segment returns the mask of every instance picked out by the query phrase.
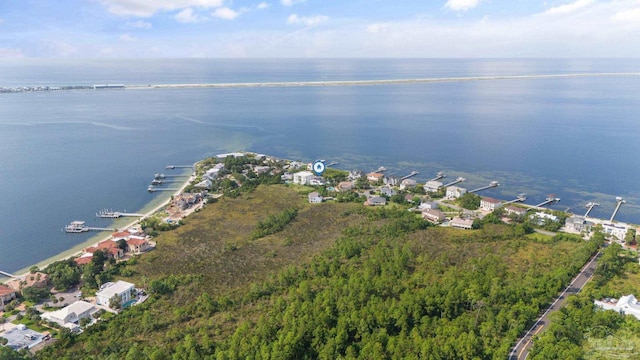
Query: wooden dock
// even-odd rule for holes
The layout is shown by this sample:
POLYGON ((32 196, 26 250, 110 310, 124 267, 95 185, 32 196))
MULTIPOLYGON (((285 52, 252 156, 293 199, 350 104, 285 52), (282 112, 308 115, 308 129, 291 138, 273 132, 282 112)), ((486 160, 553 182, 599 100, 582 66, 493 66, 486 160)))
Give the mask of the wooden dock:
POLYGON ((0 275, 2 275, 6 277, 13 278, 17 278, 17 276, 7 272, 1 271, 0 270, 0 275))

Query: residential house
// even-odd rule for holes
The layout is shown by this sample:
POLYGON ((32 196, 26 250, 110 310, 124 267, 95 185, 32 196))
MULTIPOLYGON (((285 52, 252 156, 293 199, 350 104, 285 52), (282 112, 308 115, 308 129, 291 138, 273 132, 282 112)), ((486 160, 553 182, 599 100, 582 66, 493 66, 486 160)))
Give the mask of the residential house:
POLYGON ((466 193, 468 191, 464 188, 456 186, 448 186, 446 190, 446 198, 449 199, 455 199, 459 198, 466 193))
POLYGON ((435 202, 423 201, 418 207, 418 209, 424 210, 429 209, 438 209, 438 204, 435 202))
POLYGON ((309 185, 311 181, 311 179, 315 177, 315 176, 312 172, 308 171, 299 171, 301 172, 294 173, 293 176, 293 182, 294 184, 305 185, 309 185))
POLYGON ((308 199, 309 203, 316 204, 320 203, 323 201, 323 197, 317 192, 313 192, 309 194, 308 195, 308 199))
POLYGON ((213 182, 209 179, 205 179, 193 186, 199 189, 203 189, 210 190, 213 184, 213 182))
POLYGON ((148 251, 151 247, 149 242, 146 238, 137 236, 131 236, 127 241, 128 251, 133 254, 139 254, 148 251))
POLYGON ((425 183, 424 188, 426 192, 432 192, 430 193, 437 192, 443 185, 443 183, 438 181, 430 180, 425 183))
POLYGON ((544 225, 547 220, 549 220, 553 222, 558 222, 559 220, 557 216, 543 212, 537 212, 534 214, 532 214, 532 219, 539 225, 544 225))
POLYGON ((251 169, 258 175, 269 172, 271 169, 271 167, 269 166, 255 166, 251 169))
POLYGON ((318 176, 313 176, 309 181, 309 185, 314 186, 323 186, 327 183, 326 182, 323 178, 318 176))
POLYGON ((422 212, 422 218, 430 222, 438 224, 445 220, 445 214, 441 211, 437 209, 428 209, 423 211, 422 212))
POLYGON ((80 256, 81 257, 74 258, 74 261, 78 266, 82 266, 91 263, 93 255, 93 253, 89 252, 85 252, 85 253, 80 256))
POLYGON ((341 182, 337 185, 336 190, 340 192, 350 191, 354 189, 354 182, 350 181, 344 181, 342 182, 341 182))
POLYGON ((46 320, 71 329, 75 329, 82 318, 90 318, 92 314, 99 310, 92 304, 81 300, 73 303, 59 310, 51 312, 46 312, 40 316, 46 320))
POLYGON ((386 205, 386 200, 384 197, 376 196, 371 196, 373 197, 369 197, 365 203, 365 205, 372 206, 382 206, 386 205))
POLYGON ((219 159, 225 159, 228 157, 232 157, 237 158, 246 156, 245 155, 244 153, 237 152, 231 153, 219 154, 215 156, 219 159))
POLYGON ((574 216, 566 220, 565 224, 566 230, 578 233, 585 232, 591 232, 592 227, 595 226, 593 222, 589 221, 583 216, 574 216))
POLYGON ((473 223, 474 220, 469 218, 464 219, 459 217, 454 217, 449 223, 450 226, 454 228, 463 229, 472 229, 473 223))
POLYGON ((397 177, 384 177, 383 179, 383 183, 386 185, 393 186, 397 186, 400 181, 399 180, 397 177))
POLYGON ((634 295, 628 295, 622 296, 619 300, 613 299, 605 299, 601 301, 595 300, 594 304, 601 309, 606 310, 613 310, 625 315, 631 315, 635 317, 640 320, 640 304, 634 295))
POLYGON ((16 290, 8 286, 1 284, 0 285, 0 311, 3 311, 6 305, 16 298, 16 290))
POLYGON ((528 210, 528 209, 512 205, 509 205, 504 208, 506 214, 508 215, 525 216, 528 210))
POLYGON ((350 181, 354 181, 362 177, 362 171, 358 170, 354 170, 349 172, 348 179, 350 181))
POLYGON ((380 193, 385 196, 392 196, 397 194, 397 192, 392 188, 388 186, 384 186, 380 188, 380 193))
POLYGON ((110 302, 113 297, 120 296, 120 308, 132 300, 135 295, 134 292, 134 284, 119 280, 115 283, 111 282, 107 283, 101 286, 100 291, 96 292, 96 304, 101 305, 111 308, 110 302))
POLYGON ((285 172, 285 173, 281 175, 281 180, 286 181, 292 181, 293 179, 293 174, 289 172, 285 172))
POLYGON ((416 180, 412 179, 405 179, 401 181, 400 186, 400 190, 405 190, 416 187, 417 183, 416 180))
POLYGON ((481 200, 480 205, 480 210, 491 211, 489 212, 494 211, 502 206, 502 201, 493 198, 487 197, 482 197, 481 200))
POLYGON ((376 172, 372 172, 368 174, 367 175, 367 179, 369 182, 376 183, 384 178, 384 175, 381 173, 376 172))
POLYGON ((605 236, 609 238, 614 238, 618 240, 624 240, 624 239, 629 228, 627 224, 621 223, 604 223, 602 225, 605 236))

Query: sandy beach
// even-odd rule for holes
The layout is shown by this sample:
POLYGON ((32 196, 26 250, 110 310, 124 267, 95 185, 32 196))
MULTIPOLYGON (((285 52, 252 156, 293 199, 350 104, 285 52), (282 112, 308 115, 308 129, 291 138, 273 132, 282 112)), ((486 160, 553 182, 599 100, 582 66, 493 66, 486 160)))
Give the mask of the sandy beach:
MULTIPOLYGON (((90 246, 97 246, 98 243, 107 240, 111 237, 111 232, 100 232, 89 239, 63 252, 13 273, 17 276, 22 276, 28 273, 30 268, 35 265, 41 269, 45 268, 50 264, 54 262, 81 255, 84 249, 90 246)), ((169 195, 161 197, 151 202, 144 208, 140 212, 143 216, 134 220, 123 218, 115 219, 113 227, 120 230, 125 230, 137 224, 142 220, 154 214, 165 207, 169 203, 172 196, 181 193, 189 184, 194 178, 191 174, 175 192, 167 192, 169 195)), ((5 283, 12 279, 6 277, 0 282, 5 283)), ((195 162, 194 167, 198 164, 195 162)))

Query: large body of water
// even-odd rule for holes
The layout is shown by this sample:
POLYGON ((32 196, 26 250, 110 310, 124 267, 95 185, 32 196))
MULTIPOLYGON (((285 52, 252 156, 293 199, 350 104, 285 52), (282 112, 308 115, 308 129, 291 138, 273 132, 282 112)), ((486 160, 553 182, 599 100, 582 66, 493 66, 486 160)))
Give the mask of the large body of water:
MULTIPOLYGON (((640 76, 601 77, 472 81, 370 86, 68 91, 0 94, 0 270, 15 272, 87 241, 93 234, 63 234, 60 228, 76 218, 103 227, 110 222, 93 218, 99 209, 138 211, 164 195, 145 192, 154 173, 164 172, 167 164, 188 164, 220 152, 244 150, 309 161, 320 158, 340 162, 339 168, 371 170, 383 165, 398 176, 417 169, 423 182, 442 169, 451 177, 465 176, 467 188, 479 187, 495 179, 503 185, 483 194, 509 199, 522 192, 529 194, 528 204, 541 203, 550 192, 563 200, 553 208, 583 213, 586 202, 597 201, 602 205, 591 214, 607 219, 613 211, 616 195, 627 200, 616 219, 640 224, 640 76)), ((152 84, 356 80, 620 72, 640 72, 638 60, 133 60, 68 61, 56 60, 0 61, 0 87, 111 84, 152 84)))

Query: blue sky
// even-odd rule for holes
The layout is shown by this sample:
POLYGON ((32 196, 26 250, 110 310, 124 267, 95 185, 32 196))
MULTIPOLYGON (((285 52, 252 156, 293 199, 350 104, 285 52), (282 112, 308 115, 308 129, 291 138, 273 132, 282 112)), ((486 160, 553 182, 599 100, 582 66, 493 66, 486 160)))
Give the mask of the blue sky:
POLYGON ((145 58, 168 57, 180 58, 203 57, 215 58, 384 57, 464 58, 469 57, 640 57, 640 0, 356 0, 39 0, 0 0, 0 58, 145 58))

